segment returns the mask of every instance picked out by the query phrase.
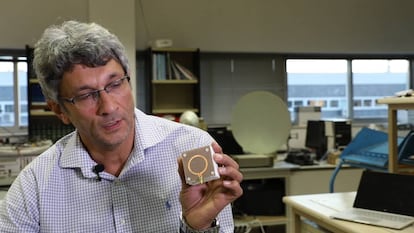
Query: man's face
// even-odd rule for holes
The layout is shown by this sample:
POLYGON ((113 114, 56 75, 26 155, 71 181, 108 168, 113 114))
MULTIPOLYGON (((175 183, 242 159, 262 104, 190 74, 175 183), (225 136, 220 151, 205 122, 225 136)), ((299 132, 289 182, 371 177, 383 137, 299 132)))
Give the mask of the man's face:
POLYGON ((73 104, 62 99, 61 103, 65 106, 60 108, 62 112, 60 118, 66 123, 71 123, 76 127, 83 142, 89 150, 108 150, 115 149, 120 146, 125 146, 125 143, 132 142, 134 135, 134 105, 132 93, 130 85, 126 78, 120 83, 117 81, 125 76, 122 66, 114 60, 110 60, 106 65, 92 68, 82 65, 75 65, 73 70, 64 74, 61 84, 60 91, 60 96, 69 99, 76 96, 83 96, 82 98, 75 98, 73 104), (108 93, 104 90, 99 92, 96 98, 90 97, 84 98, 84 95, 91 92, 104 89, 107 86, 108 93))

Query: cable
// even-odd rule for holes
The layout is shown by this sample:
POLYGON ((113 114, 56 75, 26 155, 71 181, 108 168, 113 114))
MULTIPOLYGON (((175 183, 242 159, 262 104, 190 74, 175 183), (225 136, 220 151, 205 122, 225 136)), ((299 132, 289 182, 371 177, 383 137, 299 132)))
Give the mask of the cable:
POLYGON ((259 225, 259 226, 261 233, 266 233, 264 227, 262 223, 259 219, 256 218, 250 222, 250 224, 259 225))
POLYGON ((343 163, 344 163, 342 159, 340 159, 339 162, 331 176, 329 186, 329 192, 332 193, 334 192, 334 185, 336 177, 340 169, 341 168, 343 163))

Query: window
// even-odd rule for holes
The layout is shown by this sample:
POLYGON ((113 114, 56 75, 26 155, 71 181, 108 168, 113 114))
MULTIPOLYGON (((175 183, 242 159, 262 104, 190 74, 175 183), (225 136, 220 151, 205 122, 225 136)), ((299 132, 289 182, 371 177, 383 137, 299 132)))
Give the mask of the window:
POLYGON ((6 113, 10 113, 14 114, 14 110, 13 105, 8 104, 6 105, 5 106, 5 111, 6 113))
POLYGON ((337 60, 317 59, 288 59, 286 63, 288 90, 288 101, 292 101, 292 105, 289 109, 293 121, 295 118, 295 108, 301 106, 320 106, 323 119, 324 118, 344 118, 348 117, 347 104, 347 93, 346 89, 347 77, 347 61, 341 59, 337 60), (303 103, 297 105, 296 103, 303 103))
MULTIPOLYGON (((387 96, 391 96, 398 91, 409 88, 409 61, 405 59, 287 59, 286 63, 288 90, 288 99, 292 120, 296 119, 295 112, 296 102, 304 103, 303 106, 320 106, 321 110, 322 118, 346 118, 356 120, 385 120, 387 117, 387 105, 377 105, 375 100, 387 96)), ((399 120, 407 120, 407 113, 399 116, 399 120)))
MULTIPOLYGON (((387 106, 372 104, 376 102, 376 99, 382 98, 386 96, 390 96, 399 91, 407 89, 409 86, 409 64, 408 60, 398 59, 391 60, 383 59, 356 59, 351 61, 352 63, 352 69, 354 104, 353 115, 355 119, 387 119, 387 106)), ((399 116, 399 120, 407 121, 407 115, 400 111, 399 116)))
POLYGON ((2 90, 0 93, 0 136, 9 135, 14 135, 27 134, 28 119, 27 98, 27 64, 26 57, 22 56, 0 56, 0 89, 2 90))

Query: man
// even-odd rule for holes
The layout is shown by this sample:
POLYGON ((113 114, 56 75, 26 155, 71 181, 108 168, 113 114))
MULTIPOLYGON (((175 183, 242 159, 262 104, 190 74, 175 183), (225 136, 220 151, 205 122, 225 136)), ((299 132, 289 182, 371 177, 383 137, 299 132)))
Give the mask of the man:
POLYGON ((0 207, 0 232, 187 232, 233 232, 233 222, 230 203, 243 194, 240 185, 242 178, 237 163, 228 156, 223 154, 220 147, 206 132, 199 129, 153 116, 147 115, 135 108, 130 83, 129 68, 124 48, 115 36, 99 25, 68 21, 61 25, 48 27, 35 46, 34 56, 34 67, 45 97, 53 112, 66 124, 73 124, 76 130, 58 141, 50 148, 39 156, 21 172, 10 188, 0 207), (218 171, 220 179, 189 187, 185 182, 180 154, 185 151, 211 144, 215 152, 214 159, 219 165, 218 171))

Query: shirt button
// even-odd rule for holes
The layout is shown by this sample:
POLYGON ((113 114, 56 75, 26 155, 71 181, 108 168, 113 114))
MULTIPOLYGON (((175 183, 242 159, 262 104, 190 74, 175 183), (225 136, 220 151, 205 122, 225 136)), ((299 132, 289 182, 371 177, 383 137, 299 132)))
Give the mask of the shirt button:
POLYGON ((126 223, 127 222, 123 219, 120 220, 122 221, 120 221, 122 225, 125 225, 126 223))

